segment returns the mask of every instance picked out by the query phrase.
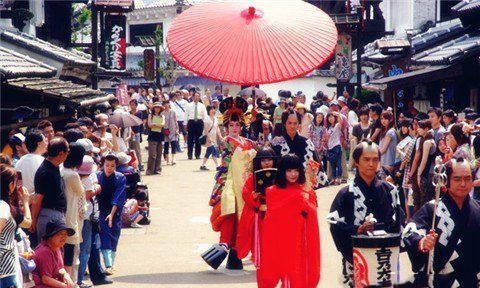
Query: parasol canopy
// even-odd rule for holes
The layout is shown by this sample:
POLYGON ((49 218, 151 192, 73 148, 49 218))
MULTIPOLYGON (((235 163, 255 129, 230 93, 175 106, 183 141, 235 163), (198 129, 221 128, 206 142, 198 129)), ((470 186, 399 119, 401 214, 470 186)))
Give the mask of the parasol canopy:
POLYGON ((108 122, 108 124, 113 124, 121 128, 138 126, 143 124, 143 121, 138 117, 129 113, 124 112, 126 113, 115 113, 109 117, 108 122))
POLYGON ((170 53, 180 65, 202 76, 223 82, 247 85, 271 83, 300 77, 323 65, 333 54, 337 39, 337 31, 335 25, 329 16, 321 10, 310 4, 299 0, 284 0, 280 1, 262 0, 242 0, 220 1, 216 0, 198 4, 188 9, 174 19, 167 36, 167 43, 170 53))

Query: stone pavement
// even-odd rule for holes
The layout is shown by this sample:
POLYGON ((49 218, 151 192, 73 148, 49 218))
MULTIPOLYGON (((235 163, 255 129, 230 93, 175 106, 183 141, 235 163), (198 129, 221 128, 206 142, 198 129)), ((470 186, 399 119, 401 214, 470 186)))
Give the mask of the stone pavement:
MULTIPOLYGON (((200 254, 218 240, 218 234, 212 231, 209 221, 210 211, 208 201, 214 180, 213 161, 206 162, 213 171, 199 171, 201 160, 187 160, 186 153, 177 156, 177 166, 163 166, 162 175, 142 176, 142 180, 148 184, 151 202, 152 225, 136 229, 129 228, 122 231, 115 267, 116 273, 112 277, 116 283, 108 286, 113 288, 122 287, 256 287, 255 269, 249 260, 245 262, 245 271, 233 272, 224 269, 225 262, 216 272, 201 260, 200 254)), ((339 186, 334 186, 317 190, 319 207, 318 211, 321 235, 321 244, 322 262, 320 287, 341 287, 339 281, 341 257, 334 246, 325 217, 339 186)), ((410 265, 403 265, 402 270, 408 271, 410 265)), ((402 259, 406 259, 403 254, 402 259)))

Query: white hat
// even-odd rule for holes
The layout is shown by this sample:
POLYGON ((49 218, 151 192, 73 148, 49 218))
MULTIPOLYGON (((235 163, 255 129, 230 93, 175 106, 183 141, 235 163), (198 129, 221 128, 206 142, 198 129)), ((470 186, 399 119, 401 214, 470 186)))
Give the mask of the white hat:
POLYGON ((341 96, 339 97, 338 97, 337 101, 342 101, 343 103, 347 103, 346 99, 344 98, 346 97, 341 96))
POLYGON ((15 134, 11 137, 15 137, 17 138, 23 143, 24 143, 26 138, 25 137, 22 133, 17 133, 15 134))
POLYGON ((334 105, 339 106, 339 104, 337 100, 333 100, 330 102, 330 106, 334 105))
POLYGON ((325 105, 320 106, 322 107, 317 108, 316 113, 320 113, 324 115, 325 117, 328 114, 329 110, 329 108, 325 105))
POLYGON ((76 142, 82 145, 82 146, 85 150, 87 152, 99 153, 100 151, 100 149, 94 146, 91 140, 86 138, 81 138, 82 139, 78 139, 76 142))
POLYGON ((123 152, 120 152, 116 154, 116 156, 118 159, 118 164, 121 165, 128 164, 132 159, 132 157, 123 152))

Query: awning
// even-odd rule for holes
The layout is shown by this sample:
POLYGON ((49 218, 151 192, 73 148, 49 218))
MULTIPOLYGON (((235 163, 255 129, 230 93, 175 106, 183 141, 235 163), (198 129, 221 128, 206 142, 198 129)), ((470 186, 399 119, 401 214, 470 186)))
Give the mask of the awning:
POLYGON ((105 93, 99 90, 95 90, 82 85, 76 84, 69 81, 64 81, 57 78, 18 78, 16 79, 11 79, 6 81, 6 84, 13 88, 29 93, 57 99, 63 104, 75 108, 94 105, 103 102, 113 99, 115 96, 111 95, 109 96, 105 93))
POLYGON ((462 75, 462 71, 461 66, 457 65, 444 65, 440 66, 431 66, 421 69, 404 73, 404 74, 397 75, 374 80, 371 81, 362 87, 371 91, 379 91, 396 89, 400 89, 434 81, 456 77, 462 75))

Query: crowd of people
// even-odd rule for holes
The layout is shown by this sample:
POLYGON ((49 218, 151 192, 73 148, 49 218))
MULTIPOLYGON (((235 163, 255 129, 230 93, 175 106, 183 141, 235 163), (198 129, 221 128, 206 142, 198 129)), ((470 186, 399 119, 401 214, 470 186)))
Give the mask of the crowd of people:
MULTIPOLYGON (((83 279, 87 268, 93 285, 112 283, 118 242, 123 227, 137 228, 150 224, 148 190, 139 175, 161 175, 162 166, 176 165, 175 155, 186 149, 188 159, 202 159, 200 170, 211 170, 207 166, 208 159, 213 158, 216 182, 208 204, 212 207, 212 230, 220 232, 219 244, 211 248, 226 259, 228 269, 243 269, 242 260, 251 252, 260 287, 274 287, 280 281, 296 287, 316 287, 320 277, 320 254, 315 189, 349 182, 349 172, 355 172, 352 182, 340 190, 327 217, 336 246, 343 256, 344 285, 353 285, 353 269, 351 236, 372 231, 378 225, 368 220, 374 216, 380 228, 388 232, 400 232, 405 225, 404 240, 412 255, 428 252, 443 235, 437 230, 429 234, 418 232, 425 228, 435 191, 433 183, 435 161, 439 156, 448 168, 449 182, 445 191, 445 212, 459 203, 458 189, 450 189, 456 181, 470 182, 471 213, 477 213, 480 196, 480 143, 478 114, 467 107, 461 114, 433 107, 422 113, 409 104, 407 110, 396 113, 379 103, 362 103, 345 92, 339 97, 318 92, 308 105, 305 93, 280 90, 277 102, 266 96, 243 95, 232 98, 227 89, 217 88, 203 94, 195 88, 164 93, 159 89, 130 89, 128 105, 122 106, 117 99, 111 100, 107 108, 90 117, 73 117, 57 127, 46 119, 25 131, 12 131, 1 156, 0 247, 0 287, 22 287, 31 280, 38 287, 89 287, 83 279), (275 168, 276 180, 268 182, 269 173, 263 173, 262 183, 269 182, 272 187, 259 188, 254 176, 259 170, 275 168), (136 124, 118 124, 114 119, 133 114, 136 124), (149 159, 141 160, 144 139, 149 159), (472 176, 456 174, 468 171, 472 176), (303 255, 307 248, 312 253, 303 255)), ((449 272, 445 284, 452 279, 467 286, 474 281, 470 274, 479 270, 478 264, 474 269, 458 265, 459 272, 449 272)), ((474 229, 473 236, 464 238, 465 230, 458 230, 455 239, 463 239, 469 245, 480 233, 474 229)), ((218 261, 204 255, 204 259, 215 269, 218 261)), ((450 215, 468 216, 461 206, 450 215)), ((414 268, 421 271, 421 263, 414 268)), ((476 222, 470 228, 478 229, 476 222)), ((436 273, 443 267, 439 263, 436 273)))

